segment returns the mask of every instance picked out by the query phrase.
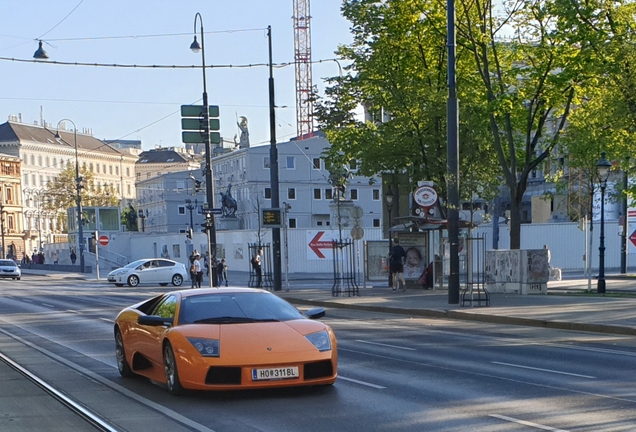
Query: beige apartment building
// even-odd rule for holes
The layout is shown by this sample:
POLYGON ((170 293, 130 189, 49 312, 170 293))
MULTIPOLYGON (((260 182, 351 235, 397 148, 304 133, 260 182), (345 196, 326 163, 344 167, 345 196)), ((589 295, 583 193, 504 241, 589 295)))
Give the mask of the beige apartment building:
POLYGON ((119 198, 122 207, 136 200, 135 179, 135 165, 139 156, 127 149, 118 149, 93 136, 89 130, 75 131, 64 121, 54 124, 30 124, 22 123, 20 117, 10 116, 8 121, 0 125, 0 153, 21 160, 21 182, 20 189, 23 219, 24 241, 24 249, 27 253, 39 249, 43 243, 66 242, 66 235, 62 234, 63 228, 56 225, 54 217, 43 209, 42 202, 45 197, 45 186, 69 164, 74 166, 77 159, 80 167, 92 171, 94 178, 94 184, 84 186, 99 189, 105 189, 119 198))

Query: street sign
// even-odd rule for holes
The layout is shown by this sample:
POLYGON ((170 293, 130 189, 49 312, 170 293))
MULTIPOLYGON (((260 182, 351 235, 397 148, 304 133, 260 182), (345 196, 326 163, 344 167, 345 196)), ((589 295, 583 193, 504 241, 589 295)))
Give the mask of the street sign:
MULTIPOLYGON (((205 128, 205 126, 203 118, 181 118, 182 130, 203 131, 205 128)), ((220 128, 220 120, 217 118, 210 118, 209 121, 209 131, 218 131, 220 128)))
POLYGON ((264 227, 272 227, 276 228, 276 227, 280 228, 282 224, 281 209, 279 208, 273 208, 271 209, 262 209, 262 222, 264 227))
POLYGON ((635 244, 633 245, 636 246, 636 231, 635 231, 629 236, 629 240, 633 243, 631 244, 635 244))
POLYGON ((209 208, 204 208, 201 210, 203 214, 208 214, 221 215, 222 213, 222 209, 218 208, 219 209, 209 208))
POLYGON ((109 238, 105 235, 101 235, 103 236, 100 236, 98 241, 101 246, 107 246, 109 243, 109 238))
MULTIPOLYGON (((200 131, 182 131, 182 143, 205 143, 205 134, 200 131)), ((210 132, 210 144, 221 144, 221 137, 219 132, 210 132)))
MULTIPOLYGON (((184 117, 203 117, 205 113, 202 105, 181 105, 181 115, 184 117)), ((219 106, 210 105, 209 108, 209 117, 219 117, 219 106)))

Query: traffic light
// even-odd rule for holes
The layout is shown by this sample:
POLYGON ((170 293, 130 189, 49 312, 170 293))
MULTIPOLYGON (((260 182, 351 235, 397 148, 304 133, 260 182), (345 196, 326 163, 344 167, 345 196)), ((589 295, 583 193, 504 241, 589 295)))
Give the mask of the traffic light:
POLYGON ((194 229, 190 228, 186 231, 186 237, 191 240, 193 237, 193 230, 194 229))
POLYGON ((202 191, 202 182, 199 180, 194 179, 194 185, 195 193, 202 191))

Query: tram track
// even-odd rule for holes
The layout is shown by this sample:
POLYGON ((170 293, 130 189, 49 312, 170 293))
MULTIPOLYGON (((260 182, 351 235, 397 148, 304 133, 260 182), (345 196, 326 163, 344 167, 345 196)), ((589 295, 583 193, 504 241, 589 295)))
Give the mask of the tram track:
POLYGON ((121 430, 115 427, 79 402, 58 389, 37 375, 0 352, 0 360, 5 364, 42 390, 48 395, 65 407, 71 412, 91 426, 97 431, 110 432, 121 432, 121 430))

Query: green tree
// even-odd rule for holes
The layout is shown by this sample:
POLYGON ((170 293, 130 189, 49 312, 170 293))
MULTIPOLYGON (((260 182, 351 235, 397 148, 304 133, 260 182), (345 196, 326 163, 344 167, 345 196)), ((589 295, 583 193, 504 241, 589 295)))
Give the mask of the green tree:
MULTIPOLYGON (((58 224, 66 229, 68 227, 66 209, 77 207, 77 197, 76 174, 74 165, 68 164, 57 176, 47 183, 45 195, 44 208, 49 211, 55 212, 58 224)), ((83 206, 96 206, 101 207, 118 205, 118 199, 110 188, 94 186, 94 177, 92 172, 84 169, 80 169, 80 176, 82 179, 81 197, 83 206)))
MULTIPOLYGON (((330 166, 344 166, 354 160, 359 162, 358 173, 369 176, 381 173, 385 179, 407 178, 407 191, 415 190, 418 180, 429 180, 435 182, 442 197, 446 195, 446 100, 447 94, 445 8, 443 3, 418 0, 405 0, 380 3, 368 0, 355 1, 351 0, 343 3, 343 15, 352 22, 353 44, 339 48, 338 54, 342 60, 350 62, 346 76, 329 78, 324 98, 318 98, 316 113, 321 128, 332 145, 324 156, 330 166), (354 114, 361 104, 372 117, 372 121, 362 121, 354 114)), ((496 172, 490 140, 486 139, 488 123, 473 115, 480 112, 474 108, 470 96, 460 120, 464 126, 461 131, 461 139, 468 144, 462 148, 461 166, 464 173, 471 172, 474 190, 462 187, 462 196, 469 200, 475 192, 488 193, 496 172)))

